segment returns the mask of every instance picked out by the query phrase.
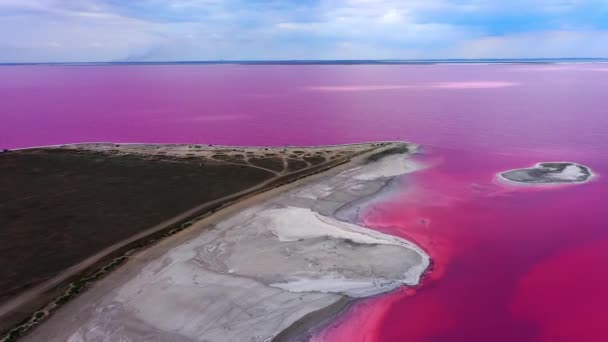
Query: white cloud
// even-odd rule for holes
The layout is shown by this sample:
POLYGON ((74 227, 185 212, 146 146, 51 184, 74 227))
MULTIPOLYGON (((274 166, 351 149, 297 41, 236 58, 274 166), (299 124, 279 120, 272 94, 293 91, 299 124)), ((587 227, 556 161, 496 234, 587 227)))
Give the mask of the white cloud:
POLYGON ((402 11, 400 11, 393 9, 389 9, 381 18, 381 22, 389 24, 398 23, 403 21, 404 16, 402 11))
POLYGON ((463 42, 452 54, 464 58, 531 58, 554 57, 608 57, 608 31, 547 31, 501 36, 482 37, 463 42))
POLYGON ((53 61, 109 61, 122 58, 135 51, 141 51, 163 39, 160 33, 165 31, 162 27, 143 21, 112 14, 106 15, 102 13, 93 15, 87 12, 73 11, 61 11, 63 13, 34 17, 23 14, 8 16, 0 16, 0 48, 3 52, 0 56, 0 61, 9 62, 13 61, 30 62, 53 61), (19 32, 18 36, 13 32, 19 32))
POLYGON ((549 13, 557 18, 568 18, 568 13, 597 3, 597 10, 608 10, 608 0, 518 0, 508 1, 474 0, 320 0, 311 4, 297 1, 270 0, 255 4, 242 0, 145 0, 120 2, 103 0, 0 0, 0 61, 99 61, 133 59, 159 60, 228 59, 368 59, 521 57, 608 56, 606 31, 563 25, 559 31, 532 32, 521 34, 488 35, 484 27, 465 23, 469 15, 485 16, 524 12, 549 13), (456 24, 452 18, 465 18, 456 24))
POLYGON ((285 30, 304 31, 309 30, 313 30, 315 26, 315 24, 311 23, 302 23, 286 22, 282 22, 275 25, 279 28, 285 30))

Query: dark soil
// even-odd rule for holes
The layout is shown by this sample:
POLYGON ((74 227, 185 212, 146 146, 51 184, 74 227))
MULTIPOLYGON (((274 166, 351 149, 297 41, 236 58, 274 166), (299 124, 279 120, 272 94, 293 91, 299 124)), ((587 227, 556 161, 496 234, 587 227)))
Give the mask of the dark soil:
POLYGON ((318 156, 314 155, 316 156, 306 156, 302 158, 313 165, 317 165, 322 163, 326 161, 324 157, 322 156, 318 156))
POLYGON ((274 176, 269 172, 256 168, 238 165, 206 164, 185 160, 179 162, 161 157, 149 160, 133 155, 111 155, 85 151, 53 150, 49 149, 0 153, 0 273, 0 301, 53 277, 66 268, 77 263, 111 245, 175 216, 195 206, 251 187, 274 176))
POLYGON ((290 171, 290 172, 306 168, 308 166, 306 162, 299 160, 292 159, 288 159, 288 171, 290 171))
POLYGON ((284 167, 282 159, 275 157, 267 157, 263 158, 251 158, 249 159, 249 163, 253 165, 269 169, 274 171, 281 172, 282 172, 284 167))

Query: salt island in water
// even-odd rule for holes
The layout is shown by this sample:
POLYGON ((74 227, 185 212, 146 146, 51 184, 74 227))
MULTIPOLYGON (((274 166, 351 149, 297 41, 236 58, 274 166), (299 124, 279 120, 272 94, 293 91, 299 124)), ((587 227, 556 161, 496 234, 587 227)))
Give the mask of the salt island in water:
MULTIPOLYGON (((298 340, 307 339, 355 300, 391 291, 404 285, 417 285, 430 262, 428 254, 409 241, 360 226, 358 214, 362 207, 386 192, 395 177, 418 170, 418 166, 406 157, 418 148, 411 144, 387 142, 312 148, 259 149, 131 144, 81 144, 8 152, 2 157, 11 159, 12 163, 30 164, 39 159, 92 158, 100 165, 115 157, 143 158, 149 163, 191 163, 247 167, 275 173, 274 177, 262 181, 261 192, 233 203, 211 215, 192 219, 185 230, 178 232, 143 251, 135 250, 117 253, 125 248, 115 247, 109 255, 129 259, 125 265, 95 284, 89 278, 84 284, 91 289, 58 309, 58 305, 70 299, 70 288, 10 334, 7 340, 20 335, 38 323, 52 311, 53 315, 24 339, 28 340, 87 341, 143 340, 170 341, 241 341, 298 340), (284 185, 272 188, 267 185, 288 174, 284 185)), ((24 312, 35 305, 25 299, 38 303, 49 296, 34 289, 18 293, 22 303, 13 302, 13 307, 24 312)), ((70 276, 84 275, 104 258, 99 255, 95 263, 81 263, 80 272, 70 276)), ((115 196, 131 190, 115 189, 115 196)), ((90 234, 100 234, 93 227, 89 227, 90 234)), ((217 172, 202 168, 202 174, 217 172)), ((205 191, 210 188, 200 187, 193 191, 205 191)), ((11 300, 4 303, 4 308, 10 308, 11 300)), ((117 245, 132 241, 132 236, 117 245)))
POLYGON ((505 180, 512 182, 524 184, 553 184, 576 183, 580 183, 588 181, 593 175, 591 171, 588 167, 576 163, 568 162, 541 162, 530 168, 512 170, 501 173, 500 177, 505 180))

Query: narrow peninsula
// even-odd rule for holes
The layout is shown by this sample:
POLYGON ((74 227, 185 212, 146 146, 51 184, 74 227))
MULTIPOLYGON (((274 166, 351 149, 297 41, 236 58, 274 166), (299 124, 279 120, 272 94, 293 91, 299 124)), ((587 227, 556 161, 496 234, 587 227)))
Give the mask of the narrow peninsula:
POLYGON ((396 141, 334 146, 280 148, 96 143, 67 145, 3 152, 0 156, 1 189, 10 196, 9 206, 0 212, 5 229, 2 247, 10 257, 0 267, 0 328, 7 330, 3 342, 19 337, 33 341, 104 341, 127 340, 184 341, 238 341, 303 340, 356 299, 390 291, 403 285, 416 285, 431 261, 425 252, 410 242, 365 228, 359 220, 360 210, 383 195, 396 177, 419 169, 408 157, 417 146, 396 141))

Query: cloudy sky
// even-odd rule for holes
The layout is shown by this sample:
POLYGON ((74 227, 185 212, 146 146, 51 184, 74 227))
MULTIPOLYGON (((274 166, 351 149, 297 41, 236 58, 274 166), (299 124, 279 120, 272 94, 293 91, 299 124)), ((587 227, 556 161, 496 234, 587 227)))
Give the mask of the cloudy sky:
POLYGON ((519 58, 542 57, 608 57, 608 0, 296 0, 4 0, 0 0, 0 62, 41 62, 118 61, 303 59, 405 59, 428 58, 519 58))

